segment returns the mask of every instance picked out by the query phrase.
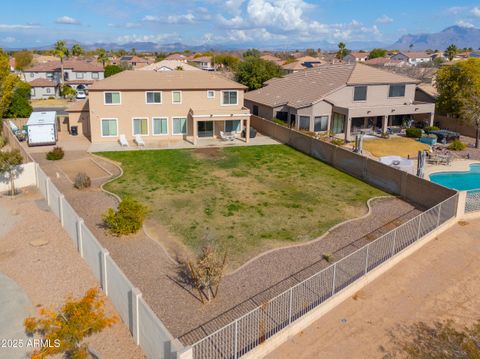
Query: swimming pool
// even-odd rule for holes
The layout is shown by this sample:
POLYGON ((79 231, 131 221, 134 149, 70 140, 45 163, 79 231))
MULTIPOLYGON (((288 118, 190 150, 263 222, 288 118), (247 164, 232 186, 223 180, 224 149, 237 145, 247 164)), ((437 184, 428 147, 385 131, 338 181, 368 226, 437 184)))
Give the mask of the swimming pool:
POLYGON ((450 188, 461 191, 471 190, 476 189, 480 189, 480 163, 478 164, 470 164, 470 171, 460 172, 440 172, 434 173, 429 176, 431 181, 444 186, 450 188))

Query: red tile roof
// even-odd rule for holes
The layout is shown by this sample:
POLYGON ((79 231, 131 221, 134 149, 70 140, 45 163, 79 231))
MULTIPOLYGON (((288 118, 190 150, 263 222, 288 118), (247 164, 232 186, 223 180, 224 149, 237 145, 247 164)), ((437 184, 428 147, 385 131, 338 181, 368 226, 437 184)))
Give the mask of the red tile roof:
POLYGON ((28 83, 33 87, 56 87, 56 85, 54 82, 47 79, 38 78, 28 83))
MULTIPOLYGON (((80 60, 65 60, 63 65, 64 69, 72 69, 73 71, 90 72, 104 72, 103 67, 99 63, 82 61, 80 60)), ((53 72, 60 71, 61 67, 61 61, 52 61, 51 62, 41 63, 24 70, 24 72, 53 72)))

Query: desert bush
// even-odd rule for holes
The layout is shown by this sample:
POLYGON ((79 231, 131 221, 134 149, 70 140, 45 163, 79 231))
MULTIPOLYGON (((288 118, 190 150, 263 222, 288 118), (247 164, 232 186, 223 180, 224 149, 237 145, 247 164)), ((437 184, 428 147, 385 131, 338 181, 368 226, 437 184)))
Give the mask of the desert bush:
POLYGON ((148 208, 136 200, 130 198, 126 198, 120 202, 117 212, 110 207, 103 216, 104 223, 113 235, 118 236, 133 234, 137 232, 142 226, 148 212, 148 208))
POLYGON ((424 128, 425 132, 437 131, 441 129, 440 128, 436 126, 428 126, 424 128))
POLYGON ((422 129, 418 128, 415 128, 414 127, 406 129, 406 136, 412 138, 420 138, 422 135, 422 129))
POLYGON ((74 183, 74 187, 78 189, 82 189, 89 188, 91 185, 91 180, 89 176, 85 173, 84 172, 80 172, 75 176, 74 183))
POLYGON ((448 147, 449 150, 457 151, 461 151, 465 149, 466 147, 466 145, 462 142, 459 140, 454 140, 448 147))
POLYGON ((49 160, 59 160, 63 158, 64 156, 64 152, 62 148, 60 147, 54 147, 52 151, 48 152, 46 157, 48 161, 49 160))
POLYGON ((273 120, 272 121, 277 124, 283 126, 287 126, 287 124, 283 121, 277 118, 273 118, 273 120))
POLYGON ((6 141, 4 137, 0 135, 0 149, 4 147, 6 143, 6 141))
POLYGON ((333 255, 330 253, 324 253, 322 256, 323 259, 329 263, 333 262, 333 255))
POLYGON ((343 145, 345 143, 344 140, 336 138, 332 140, 331 143, 331 144, 339 146, 343 145))

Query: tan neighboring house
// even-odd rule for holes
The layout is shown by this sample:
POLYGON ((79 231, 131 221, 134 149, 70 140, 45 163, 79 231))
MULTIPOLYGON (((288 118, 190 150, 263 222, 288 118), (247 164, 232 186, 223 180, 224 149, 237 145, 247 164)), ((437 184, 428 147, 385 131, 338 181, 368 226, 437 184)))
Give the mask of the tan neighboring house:
POLYGON ((347 55, 342 59, 346 62, 364 62, 368 60, 369 54, 370 53, 364 52, 351 52, 351 53, 347 55))
POLYGON ((391 59, 404 61, 409 64, 413 66, 416 66, 423 63, 428 63, 432 61, 432 58, 430 54, 426 52, 398 52, 398 53, 392 56, 391 55, 391 59))
POLYGON ((211 56, 201 56, 189 60, 201 69, 207 71, 213 71, 215 70, 213 61, 211 56))
POLYGON ((59 84, 53 81, 46 79, 42 78, 38 78, 29 82, 31 89, 31 99, 47 99, 51 97, 59 97, 59 88, 60 88, 59 84))
POLYGON ((177 53, 176 53, 168 55, 165 59, 167 60, 171 60, 180 61, 186 63, 188 59, 187 56, 177 53))
POLYGON ((164 60, 157 62, 141 68, 138 70, 145 71, 173 71, 177 70, 182 71, 201 71, 199 68, 180 61, 174 60, 164 60))
POLYGON ((378 58, 370 59, 366 61, 365 60, 365 64, 373 66, 384 67, 402 67, 407 65, 408 64, 404 61, 400 60, 394 60, 390 58, 386 57, 380 57, 378 58))
POLYGON ((261 56, 259 57, 263 60, 272 62, 280 66, 284 64, 285 61, 278 57, 274 55, 268 53, 261 56))
MULTIPOLYGON (((203 71, 125 71, 94 84, 89 90, 89 101, 88 105, 89 123, 88 136, 92 143, 116 143, 121 135, 132 145, 136 134, 146 142, 176 141, 185 140, 197 145, 199 139, 221 137, 221 131, 239 137, 245 128, 245 141, 249 143, 250 111, 243 106, 245 86, 214 73, 203 71)), ((83 108, 79 110, 69 110, 72 122, 83 122, 76 118, 85 112, 83 108)))
POLYGON ((289 126, 302 130, 317 132, 331 132, 338 135, 342 134, 347 141, 352 140, 357 133, 371 131, 386 132, 389 127, 397 127, 410 120, 423 121, 431 125, 434 117, 435 106, 433 102, 418 101, 415 96, 419 81, 414 79, 362 64, 347 64, 325 65, 266 81, 264 88, 245 93, 245 105, 255 115, 271 120, 275 118, 282 120, 289 126))
POLYGON ((117 59, 115 63, 117 64, 124 63, 128 64, 132 69, 139 69, 144 67, 150 64, 149 60, 135 55, 129 55, 125 56, 120 57, 122 58, 117 59))

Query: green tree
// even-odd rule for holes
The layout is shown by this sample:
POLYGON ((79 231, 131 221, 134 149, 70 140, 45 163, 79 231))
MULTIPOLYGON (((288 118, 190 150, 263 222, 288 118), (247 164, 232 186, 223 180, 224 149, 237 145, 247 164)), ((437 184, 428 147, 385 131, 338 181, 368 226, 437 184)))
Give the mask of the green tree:
POLYGON ((22 165, 23 159, 18 149, 15 150, 7 151, 0 151, 0 173, 3 173, 7 175, 10 181, 10 193, 12 196, 15 195, 15 186, 14 181, 17 176, 19 172, 19 165, 22 165))
POLYGON ((222 65, 232 70, 234 70, 240 61, 238 58, 227 54, 219 54, 214 57, 214 64, 222 65))
POLYGON ((70 86, 66 84, 64 84, 61 89, 61 94, 66 98, 68 98, 72 100, 75 97, 76 93, 75 89, 74 89, 70 86))
POLYGON ((97 61, 103 64, 104 69, 107 63, 108 63, 109 59, 108 55, 105 49, 101 48, 100 48, 96 50, 97 57, 97 61))
POLYGON ((387 53, 387 50, 380 48, 373 48, 369 54, 369 59, 380 58, 385 57, 387 53))
POLYGON ((17 84, 20 80, 18 76, 14 74, 8 74, 0 83, 0 118, 6 117, 8 111, 11 105, 14 94, 15 89, 17 84))
POLYGON ((259 58, 261 55, 260 51, 256 49, 252 48, 253 49, 249 49, 244 52, 243 55, 244 58, 251 57, 255 57, 259 58))
POLYGON ((350 53, 351 51, 346 48, 346 44, 343 42, 339 42, 338 45, 338 49, 339 49, 336 54, 337 59, 342 59, 350 53))
POLYGON ((455 56, 459 51, 459 50, 456 45, 452 44, 448 46, 445 52, 449 60, 452 61, 455 56))
POLYGON ((107 316, 104 309, 105 299, 100 296, 97 288, 90 288, 82 298, 78 299, 69 297, 58 311, 45 308, 39 310, 40 318, 29 317, 24 320, 24 324, 25 330, 29 335, 38 334, 44 339, 49 339, 52 345, 43 347, 32 352, 32 359, 41 359, 47 356, 63 353, 69 358, 78 359, 84 359, 89 357, 88 349, 88 345, 84 343, 84 339, 113 325, 119 319, 114 316, 107 316))
POLYGON ((276 77, 280 77, 282 75, 282 71, 281 67, 274 63, 269 61, 266 61, 256 57, 251 56, 246 58, 246 60, 238 64, 235 73, 236 80, 246 86, 251 90, 260 88, 264 82, 272 78, 276 77))
POLYGON ((59 40, 55 43, 54 47, 54 51, 55 55, 59 57, 61 62, 61 71, 60 82, 63 86, 64 80, 64 58, 69 56, 69 51, 67 47, 66 46, 65 41, 61 40, 59 40))
POLYGON ((439 95, 437 99, 437 108, 439 112, 449 114, 470 125, 475 126, 477 133, 476 147, 478 148, 479 144, 479 134, 480 120, 475 112, 480 113, 480 59, 471 58, 465 61, 460 61, 450 66, 441 67, 437 72, 436 84, 439 95))
POLYGON ((118 73, 122 72, 123 70, 120 66, 116 65, 106 65, 104 69, 104 74, 105 78, 109 77, 118 73))
POLYGON ((11 118, 28 118, 32 111, 32 107, 30 101, 31 85, 18 79, 14 88, 12 97, 10 105, 6 112, 6 117, 11 118))
POLYGON ((84 54, 84 50, 81 46, 80 44, 74 44, 72 47, 71 52, 73 56, 79 56, 83 54, 84 54))
POLYGON ((15 60, 15 69, 20 71, 25 69, 26 68, 31 64, 33 59, 33 55, 32 52, 28 51, 18 51, 13 55, 15 60))

